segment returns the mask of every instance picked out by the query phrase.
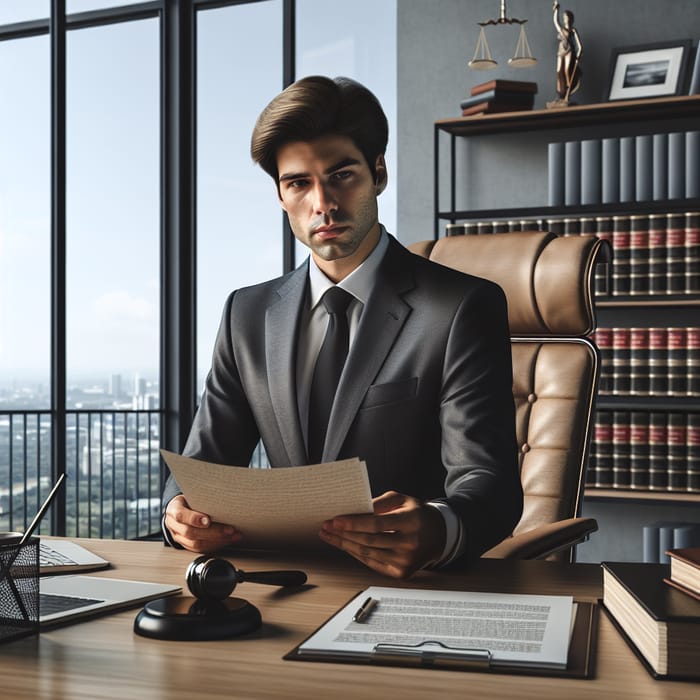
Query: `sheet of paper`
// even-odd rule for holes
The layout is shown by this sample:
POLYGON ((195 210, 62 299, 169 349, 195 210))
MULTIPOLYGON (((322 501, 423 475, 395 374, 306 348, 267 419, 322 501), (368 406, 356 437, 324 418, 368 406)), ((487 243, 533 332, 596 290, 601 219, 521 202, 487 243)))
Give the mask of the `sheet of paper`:
POLYGON ((351 513, 369 513, 373 511, 368 477, 365 463, 357 459, 346 460, 318 465, 284 468, 260 469, 213 464, 161 450, 162 455, 191 507, 210 516, 215 521, 233 525, 243 533, 244 540, 240 545, 252 547, 279 546, 286 543, 296 543, 307 546, 317 546, 322 543, 318 535, 322 522, 337 515, 351 513))
POLYGON ((299 654, 311 654, 365 657, 374 653, 376 645, 390 645, 405 650, 407 654, 424 650, 457 657, 477 656, 488 651, 493 665, 527 665, 548 668, 566 668, 574 608, 572 596, 550 596, 370 587, 361 593, 299 647, 299 654), (353 622, 353 617, 368 598, 377 601, 365 622, 353 622))

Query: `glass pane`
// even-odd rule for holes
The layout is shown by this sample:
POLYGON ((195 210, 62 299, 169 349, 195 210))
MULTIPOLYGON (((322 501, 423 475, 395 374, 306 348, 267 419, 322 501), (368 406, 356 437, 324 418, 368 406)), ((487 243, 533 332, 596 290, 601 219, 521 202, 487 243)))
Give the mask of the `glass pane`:
POLYGON ((48 18, 50 11, 50 4, 49 0, 0 0, 0 25, 48 18))
POLYGON ((50 402, 50 107, 50 61, 48 36, 0 42, 0 91, 3 106, 0 115, 0 530, 24 529, 50 488, 50 419, 41 409, 48 409, 50 402))
POLYGON ((66 13, 69 14, 93 10, 105 9, 120 6, 132 5, 141 3, 145 0, 66 0, 66 13))
POLYGON ((159 384, 160 106, 159 21, 152 19, 70 31, 67 40, 67 330, 67 409, 66 485, 67 533, 72 536, 134 537, 156 530, 147 516, 152 501, 159 508, 158 427, 159 384))
MULTIPOLYGON (((389 123, 389 141, 387 150, 388 186, 379 198, 379 219, 391 233, 396 234, 396 174, 397 162, 395 146, 396 129, 397 55, 396 37, 397 27, 396 0, 355 0, 351 3, 344 0, 297 0, 296 13, 296 72, 298 78, 310 75, 345 76, 357 80, 369 88, 376 95, 383 107, 389 123)), ((296 262, 301 262, 308 254, 307 248, 297 243, 296 262)))
POLYGON ((209 367, 214 340, 225 299, 232 290, 277 276, 282 272, 283 260, 282 217, 273 181, 251 161, 249 149, 252 130, 260 110, 282 87, 282 0, 262 2, 203 11, 197 14, 197 87, 197 325, 198 378, 200 390, 209 367))
POLYGON ((159 101, 159 21, 152 19, 68 32, 67 49, 67 335, 68 408, 119 407, 131 408, 138 397, 156 395, 159 369, 159 156, 160 148, 159 101))

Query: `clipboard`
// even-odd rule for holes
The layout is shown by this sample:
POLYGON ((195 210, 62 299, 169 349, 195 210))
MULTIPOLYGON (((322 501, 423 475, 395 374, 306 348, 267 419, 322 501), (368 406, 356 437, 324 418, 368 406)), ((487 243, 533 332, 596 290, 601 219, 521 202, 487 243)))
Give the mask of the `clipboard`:
POLYGON ((372 654, 365 655, 343 654, 339 652, 306 654, 300 653, 300 647, 323 627, 327 621, 322 624, 298 645, 284 656, 284 660, 395 666, 464 671, 586 679, 593 678, 595 673, 595 654, 597 639, 599 607, 597 603, 576 601, 576 610, 569 648, 566 668, 559 669, 520 665, 492 664, 490 652, 486 649, 465 649, 458 657, 443 645, 428 642, 415 646, 377 644, 372 654))

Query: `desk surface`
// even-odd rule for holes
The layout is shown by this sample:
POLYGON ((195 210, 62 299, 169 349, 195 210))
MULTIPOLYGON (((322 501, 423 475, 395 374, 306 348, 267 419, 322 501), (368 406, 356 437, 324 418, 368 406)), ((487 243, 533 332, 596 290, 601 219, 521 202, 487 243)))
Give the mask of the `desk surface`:
MULTIPOLYGON (((41 633, 38 637, 0 645, 0 683, 5 698, 93 699, 98 698, 161 698, 171 700, 253 698, 306 700, 320 698, 447 698, 468 696, 475 698, 561 699, 576 700, 580 698, 697 699, 699 684, 653 680, 604 615, 600 615, 595 679, 586 680, 364 665, 286 661, 282 657, 360 590, 369 585, 402 585, 414 587, 573 595, 585 601, 601 597, 601 573, 598 565, 482 560, 466 573, 420 572, 408 582, 398 582, 379 576, 345 556, 289 556, 246 552, 232 560, 245 571, 299 567, 308 573, 308 586, 294 593, 253 583, 240 584, 234 594, 253 602, 261 611, 264 627, 248 637, 217 642, 169 642, 144 638, 132 633, 136 609, 41 633)), ((95 540, 78 540, 113 563, 112 569, 91 574, 181 584, 192 554, 163 547, 160 543, 95 540)))

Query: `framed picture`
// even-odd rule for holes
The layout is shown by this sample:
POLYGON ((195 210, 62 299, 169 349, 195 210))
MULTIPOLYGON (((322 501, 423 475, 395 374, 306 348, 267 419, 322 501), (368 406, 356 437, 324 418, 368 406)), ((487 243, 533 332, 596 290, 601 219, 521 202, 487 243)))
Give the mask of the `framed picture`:
POLYGON ((612 55, 608 100, 637 99, 681 94, 684 88, 685 73, 691 46, 691 40, 678 40, 676 41, 614 49, 612 55))

